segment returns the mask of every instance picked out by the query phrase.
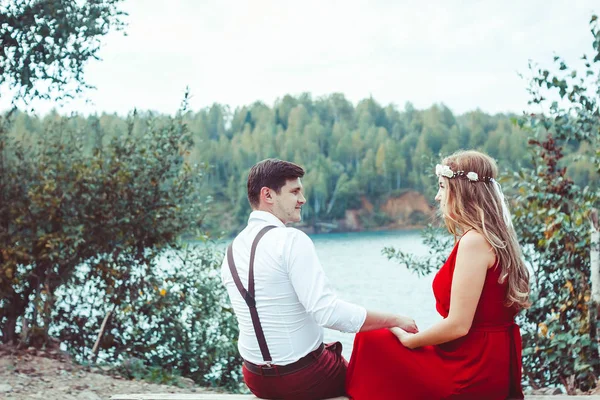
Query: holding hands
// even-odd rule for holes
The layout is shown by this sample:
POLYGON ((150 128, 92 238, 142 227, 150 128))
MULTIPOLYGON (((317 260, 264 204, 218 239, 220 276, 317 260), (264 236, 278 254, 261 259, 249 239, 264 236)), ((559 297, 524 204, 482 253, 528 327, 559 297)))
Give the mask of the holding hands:
POLYGON ((417 326, 413 318, 402 316, 397 316, 395 327, 399 328, 406 333, 407 332, 413 333, 417 333, 419 331, 417 326))
POLYGON ((390 328, 390 330, 398 339, 404 346, 411 349, 415 347, 411 345, 411 339, 417 331, 410 333, 403 329, 398 327, 393 327, 395 328, 390 328))

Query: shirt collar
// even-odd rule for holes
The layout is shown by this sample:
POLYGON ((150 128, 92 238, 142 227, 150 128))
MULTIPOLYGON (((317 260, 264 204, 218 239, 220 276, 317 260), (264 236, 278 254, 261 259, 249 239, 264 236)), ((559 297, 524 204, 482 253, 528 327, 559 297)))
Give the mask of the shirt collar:
POLYGON ((255 222, 265 222, 269 225, 274 225, 278 227, 285 227, 285 224, 278 218, 270 212, 262 211, 254 210, 256 211, 252 211, 249 217, 248 224, 255 222))

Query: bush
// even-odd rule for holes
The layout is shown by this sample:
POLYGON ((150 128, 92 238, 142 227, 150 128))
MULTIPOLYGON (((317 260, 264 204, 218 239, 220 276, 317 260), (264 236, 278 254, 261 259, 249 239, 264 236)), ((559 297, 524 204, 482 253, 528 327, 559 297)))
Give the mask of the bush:
POLYGON ((216 272, 220 254, 210 247, 179 253, 179 239, 182 234, 198 234, 205 204, 198 191, 202 171, 185 161, 192 141, 183 119, 184 109, 175 118, 149 119, 141 126, 135 113, 130 118, 126 130, 114 132, 110 138, 101 128, 93 132, 80 131, 72 120, 52 114, 44 120, 45 135, 16 137, 8 134, 13 115, 5 116, 0 123, 0 324, 2 342, 41 347, 54 343, 54 335, 81 361, 94 356, 92 349, 104 320, 107 329, 99 344, 98 355, 102 361, 118 361, 126 357, 139 357, 151 368, 159 366, 176 373, 187 374, 198 382, 235 387, 239 381, 235 344, 236 328, 228 315, 228 306, 216 272), (161 270, 158 260, 170 254, 185 255, 178 270, 161 270))
POLYGON ((567 66, 565 61, 558 56, 554 58, 557 73, 532 67, 533 77, 531 83, 532 104, 543 104, 547 112, 527 115, 518 122, 531 132, 530 145, 532 152, 533 170, 514 173, 513 185, 517 192, 515 199, 515 225, 530 264, 534 272, 532 284, 532 306, 523 316, 524 368, 528 382, 534 387, 561 383, 570 395, 579 390, 587 390, 595 386, 600 375, 599 332, 598 318, 591 294, 589 217, 592 209, 600 207, 600 191, 597 183, 600 173, 600 106, 598 102, 600 66, 600 27, 595 15, 590 22, 594 39, 592 57, 583 57, 586 69, 584 74, 567 66), (596 176, 584 187, 577 186, 567 174, 567 167, 574 161, 565 158, 565 149, 576 146, 581 150, 579 159, 586 159, 594 167, 596 176), (548 106, 549 99, 556 99, 548 106))
POLYGON ((56 313, 56 336, 76 352, 78 359, 83 360, 93 356, 92 351, 97 331, 88 321, 94 320, 97 328, 105 315, 111 313, 100 347, 98 358, 105 363, 114 363, 134 372, 126 372, 126 376, 148 376, 152 369, 161 368, 166 378, 172 375, 192 378, 197 384, 224 387, 235 391, 240 389, 241 375, 241 361, 237 348, 238 327, 224 287, 221 283, 220 269, 223 253, 212 245, 204 244, 191 244, 182 248, 172 248, 153 260, 148 270, 152 271, 137 287, 137 295, 116 305, 106 303, 102 292, 96 291, 94 282, 89 282, 82 287, 76 286, 62 292, 58 302, 61 310, 73 304, 69 314, 75 323, 67 325, 60 318, 61 311, 56 313), (75 306, 83 303, 88 306, 84 307, 75 306))
POLYGON ((65 285, 79 286, 88 281, 97 282, 97 289, 103 291, 107 302, 118 305, 130 293, 137 292, 135 286, 141 277, 133 271, 137 266, 146 264, 156 252, 168 245, 174 245, 182 232, 197 228, 201 216, 200 203, 196 193, 200 172, 185 162, 185 155, 192 142, 180 117, 161 127, 150 126, 139 138, 133 135, 134 115, 127 131, 104 146, 100 137, 91 153, 85 151, 85 134, 71 129, 66 118, 52 116, 47 119, 45 135, 28 140, 9 137, 5 130, 0 132, 0 219, 0 247, 2 251, 0 263, 0 322, 4 342, 16 342, 17 318, 25 316, 31 326, 48 330, 57 290, 65 285), (74 274, 76 267, 85 262, 88 267, 84 274, 74 274))

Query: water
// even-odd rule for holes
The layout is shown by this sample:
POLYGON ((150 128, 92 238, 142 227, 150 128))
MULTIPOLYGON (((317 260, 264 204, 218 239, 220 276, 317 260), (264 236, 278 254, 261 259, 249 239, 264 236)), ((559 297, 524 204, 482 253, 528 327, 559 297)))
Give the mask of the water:
MULTIPOLYGON (((420 330, 430 326, 440 319, 435 309, 435 302, 431 287, 433 276, 419 277, 394 261, 390 261, 380 252, 384 247, 391 246, 418 256, 427 255, 427 248, 423 245, 419 230, 395 231, 325 234, 311 236, 326 274, 336 290, 340 298, 363 306, 368 309, 395 313, 414 317, 420 330)), ((354 335, 325 329, 325 342, 340 341, 343 345, 343 354, 347 359, 350 357, 354 335)))

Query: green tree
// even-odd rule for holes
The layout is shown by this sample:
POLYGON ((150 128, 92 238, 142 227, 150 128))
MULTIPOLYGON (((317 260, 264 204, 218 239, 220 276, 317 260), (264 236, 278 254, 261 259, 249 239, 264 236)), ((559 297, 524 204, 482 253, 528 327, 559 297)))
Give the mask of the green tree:
MULTIPOLYGON (((134 117, 130 123, 127 135, 122 138, 113 138, 107 146, 96 147, 90 155, 85 150, 84 137, 69 129, 66 118, 49 119, 44 133, 33 146, 26 147, 20 142, 7 139, 0 155, 0 242, 3 250, 0 261, 0 322, 3 343, 17 341, 17 319, 25 316, 32 333, 42 333, 42 341, 47 343, 50 318, 57 291, 64 285, 81 285, 85 279, 99 278, 108 303, 120 304, 126 292, 131 290, 139 278, 130 272, 131 265, 150 262, 153 252, 167 245, 175 245, 179 234, 191 229, 201 219, 200 204, 195 188, 200 175, 197 170, 185 162, 184 157, 192 143, 180 116, 164 128, 150 126, 141 141, 133 135, 134 117), (81 263, 90 263, 90 269, 84 277, 75 273, 81 263), (100 256, 101 260, 91 261, 100 256)), ((25 337, 21 341, 39 340, 25 337)))
POLYGON ((0 85, 6 84, 17 91, 16 96, 26 100, 34 98, 49 98, 53 92, 57 98, 70 97, 84 88, 91 87, 84 81, 84 66, 91 59, 97 58, 101 38, 113 29, 118 30, 123 28, 122 18, 125 14, 119 8, 120 0, 88 0, 80 3, 68 0, 2 0, 0 4, 0 85), (74 91, 69 88, 74 81, 77 85, 74 91))

